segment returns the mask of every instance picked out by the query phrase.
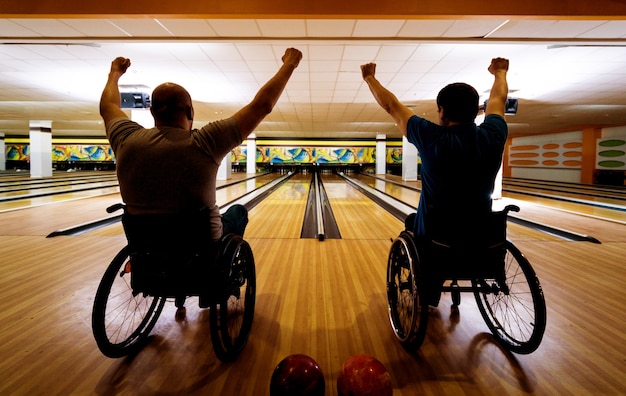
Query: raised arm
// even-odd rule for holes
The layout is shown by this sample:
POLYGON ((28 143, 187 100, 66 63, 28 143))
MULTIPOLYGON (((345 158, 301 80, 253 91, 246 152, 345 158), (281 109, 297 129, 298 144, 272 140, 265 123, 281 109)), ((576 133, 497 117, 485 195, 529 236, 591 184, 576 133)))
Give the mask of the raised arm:
POLYGON ((388 113, 391 115, 401 132, 406 136, 407 130, 407 123, 409 119, 414 113, 407 107, 401 103, 393 93, 381 85, 381 84, 375 77, 375 72, 376 64, 372 63, 369 63, 361 66, 363 80, 367 83, 369 88, 378 104, 388 113))
POLYGON ((273 109, 281 95, 290 77, 302 58, 302 54, 299 50, 292 48, 288 48, 282 58, 283 64, 274 76, 260 89, 251 102, 236 113, 233 116, 239 126, 242 138, 242 140, 246 138, 273 109))
POLYGON ((510 60, 502 58, 493 58, 488 69, 490 73, 494 75, 494 81, 487 104, 485 111, 485 115, 494 114, 498 114, 504 117, 505 109, 505 105, 508 94, 507 74, 510 60))
POLYGON ((118 83, 120 78, 126 71, 130 65, 130 59, 119 57, 112 61, 111 67, 106 84, 100 99, 100 114, 106 126, 115 118, 122 117, 127 117, 126 113, 121 110, 121 101, 118 83))

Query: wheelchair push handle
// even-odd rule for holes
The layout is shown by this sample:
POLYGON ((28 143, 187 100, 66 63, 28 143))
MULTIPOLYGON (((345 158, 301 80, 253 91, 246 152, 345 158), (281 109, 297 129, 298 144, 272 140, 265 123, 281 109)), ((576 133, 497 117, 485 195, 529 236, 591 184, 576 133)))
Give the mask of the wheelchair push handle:
POLYGON ((121 209, 126 209, 126 205, 122 203, 118 203, 116 204, 115 204, 106 208, 107 213, 113 213, 121 209))
POLYGON ((520 210, 520 208, 516 205, 507 205, 504 209, 503 211, 506 213, 511 212, 519 212, 520 210))

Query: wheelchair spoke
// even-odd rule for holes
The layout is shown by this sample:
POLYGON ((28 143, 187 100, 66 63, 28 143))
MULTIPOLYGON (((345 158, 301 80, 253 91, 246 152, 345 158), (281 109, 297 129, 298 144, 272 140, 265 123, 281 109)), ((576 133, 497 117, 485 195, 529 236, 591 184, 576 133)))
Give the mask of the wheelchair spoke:
POLYGON ((425 335, 426 325, 422 307, 422 298, 417 287, 415 269, 417 257, 411 234, 407 233, 402 233, 392 244, 389 255, 387 273, 387 288, 389 315, 392 328, 396 336, 407 350, 415 350, 422 344, 425 335))
MULTIPOLYGON (((497 292, 487 291, 480 285, 475 292, 476 299, 484 319, 496 337, 513 351, 520 353, 530 353, 537 348, 542 338, 545 329, 546 319, 545 301, 538 281, 531 266, 521 253, 508 241, 505 264, 505 280, 497 292)), ((473 282, 478 285, 480 281, 473 282)))

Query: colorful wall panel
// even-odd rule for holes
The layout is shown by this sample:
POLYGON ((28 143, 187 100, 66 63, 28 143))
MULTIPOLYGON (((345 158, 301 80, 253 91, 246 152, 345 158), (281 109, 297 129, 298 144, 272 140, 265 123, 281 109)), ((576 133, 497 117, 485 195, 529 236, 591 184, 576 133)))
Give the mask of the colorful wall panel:
POLYGON ((315 162, 314 149, 310 148, 290 147, 270 147, 265 149, 266 151, 265 157, 267 158, 267 162, 276 163, 283 163, 287 164, 296 163, 311 163, 315 162))
MULTIPOLYGON (((65 161, 96 161, 100 162, 107 161, 115 161, 113 152, 109 145, 53 145, 51 150, 52 162, 65 161)), ((6 160, 19 161, 30 161, 30 152, 28 144, 6 144, 6 160)))
MULTIPOLYGON (((256 146, 256 163, 313 163, 338 164, 376 164, 376 147, 298 147, 268 146, 262 147, 256 146)), ((93 161, 102 162, 115 161, 115 157, 110 145, 104 144, 91 145, 77 144, 53 144, 51 153, 53 162, 74 161, 93 161)), ((29 145, 11 143, 6 145, 6 160, 26 161, 30 159, 29 145)), ((387 147, 385 156, 387 164, 402 164, 402 147, 387 147)), ((231 163, 247 163, 247 146, 243 145, 234 149, 231 153, 231 163)))
POLYGON ((53 145, 52 150, 52 160, 57 162, 62 161, 96 161, 100 162, 105 161, 114 161, 114 155, 112 150, 109 145, 53 145))
POLYGON ((7 161, 28 161, 30 158, 30 152, 28 144, 6 144, 5 149, 5 157, 7 161))
POLYGON ((231 163, 243 163, 247 162, 246 159, 246 149, 242 146, 238 146, 240 147, 237 147, 231 151, 231 163))
MULTIPOLYGON (((291 147, 273 146, 269 147, 257 146, 256 159, 256 163, 280 163, 289 164, 316 163, 333 164, 375 164, 376 160, 376 147, 370 147, 349 148, 329 147, 291 147)), ((402 160, 402 148, 386 148, 386 162, 392 164, 401 164, 402 160)), ((247 163, 247 146, 238 146, 231 154, 231 162, 236 163, 247 163)))
POLYGON ((402 148, 386 148, 386 163, 391 164, 402 164, 403 154, 402 148))
POLYGON ((565 141, 561 142, 555 141, 537 144, 530 144, 512 145, 509 152, 509 166, 514 167, 558 168, 580 169, 582 165, 582 141, 565 141))
POLYGON ((622 138, 613 138, 599 139, 597 140, 596 155, 596 169, 613 170, 626 170, 626 136, 622 138))

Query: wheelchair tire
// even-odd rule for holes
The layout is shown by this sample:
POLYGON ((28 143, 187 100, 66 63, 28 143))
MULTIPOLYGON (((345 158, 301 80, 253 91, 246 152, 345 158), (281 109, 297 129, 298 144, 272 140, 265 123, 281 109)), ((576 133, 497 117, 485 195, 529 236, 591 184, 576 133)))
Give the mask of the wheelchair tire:
POLYGON ((135 352, 142 347, 152 329, 155 325, 163 309, 166 299, 134 293, 130 283, 130 264, 128 248, 124 247, 115 257, 105 272, 97 290, 92 311, 92 329, 95 340, 102 353, 107 357, 116 358, 128 355, 135 352))
POLYGON ((216 356, 223 362, 230 362, 236 360, 246 344, 251 330, 254 314, 256 294, 256 278, 254 258, 250 246, 242 237, 232 234, 226 238, 221 261, 224 270, 223 277, 224 289, 220 292, 216 302, 210 308, 210 323, 211 339, 216 356))
POLYGON ((404 348, 408 351, 413 352, 419 349, 424 340, 426 332, 428 319, 428 303, 423 293, 423 278, 420 274, 420 267, 419 256, 411 233, 404 231, 393 241, 388 257, 387 280, 388 311, 391 326, 394 333, 404 348))
POLYGON ((541 342, 546 328, 546 307, 543 292, 539 281, 531 265, 524 255, 508 240, 506 242, 505 269, 505 291, 499 290, 495 292, 481 292, 478 280, 473 281, 474 293, 479 309, 487 325, 494 336, 507 349, 518 354, 528 354, 536 350, 541 342))

